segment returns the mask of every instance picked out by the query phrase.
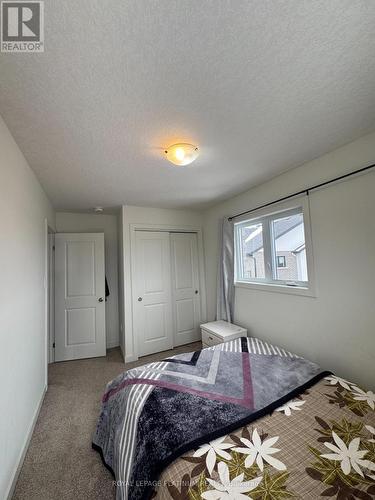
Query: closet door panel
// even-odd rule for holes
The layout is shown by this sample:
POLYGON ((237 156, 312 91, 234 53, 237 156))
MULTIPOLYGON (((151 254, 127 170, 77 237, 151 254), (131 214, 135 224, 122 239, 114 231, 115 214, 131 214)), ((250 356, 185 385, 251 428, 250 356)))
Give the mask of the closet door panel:
POLYGON ((172 282, 172 292, 174 323, 174 345, 177 346, 200 340, 200 306, 199 273, 198 254, 197 235, 194 233, 171 233, 171 240, 172 282))
POLYGON ((169 233, 163 232, 156 232, 136 231, 136 249, 134 257, 133 278, 133 310, 135 335, 138 340, 138 348, 139 356, 147 355, 173 348, 173 328, 172 305, 171 280, 170 237, 169 233))

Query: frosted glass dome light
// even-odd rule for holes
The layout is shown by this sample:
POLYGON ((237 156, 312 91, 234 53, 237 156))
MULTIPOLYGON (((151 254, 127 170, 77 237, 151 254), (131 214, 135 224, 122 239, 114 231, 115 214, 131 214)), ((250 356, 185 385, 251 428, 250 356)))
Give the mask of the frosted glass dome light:
POLYGON ((191 163, 197 158, 199 154, 199 150, 197 146, 191 144, 183 143, 179 143, 169 146, 165 151, 166 156, 168 160, 172 163, 176 165, 181 166, 187 165, 191 163))

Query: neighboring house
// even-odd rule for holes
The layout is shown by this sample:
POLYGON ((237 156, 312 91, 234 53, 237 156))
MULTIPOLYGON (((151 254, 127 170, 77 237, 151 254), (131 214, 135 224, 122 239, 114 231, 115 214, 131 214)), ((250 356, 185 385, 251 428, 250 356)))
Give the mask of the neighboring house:
MULTIPOLYGON (((307 281, 307 273, 305 240, 302 215, 294 215, 279 220, 274 223, 273 228, 274 241, 277 266, 277 279, 285 281, 307 281)), ((257 278, 265 278, 263 247, 263 233, 261 224, 256 224, 242 229, 243 230, 244 279, 257 278)))

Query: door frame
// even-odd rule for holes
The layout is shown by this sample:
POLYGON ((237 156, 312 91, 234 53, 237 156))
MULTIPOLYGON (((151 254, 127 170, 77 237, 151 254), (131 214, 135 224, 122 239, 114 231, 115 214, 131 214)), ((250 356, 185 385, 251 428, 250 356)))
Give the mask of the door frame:
POLYGON ((47 218, 44 218, 44 235, 45 251, 44 274, 45 315, 45 387, 48 388, 48 364, 54 361, 53 350, 51 343, 51 338, 54 338, 54 276, 53 253, 54 242, 51 246, 50 234, 54 236, 55 231, 51 226, 47 218))
POLYGON ((54 259, 55 237, 55 232, 49 228, 48 235, 48 296, 49 303, 48 330, 48 336, 49 354, 48 363, 54 363, 54 353, 55 331, 55 320, 54 316, 55 298, 55 293, 54 295, 55 287, 55 264, 54 259))
MULTIPOLYGON (((133 276, 135 276, 135 259, 132 257, 136 255, 136 231, 168 232, 197 233, 198 247, 199 282, 201 293, 200 292, 201 310, 201 322, 205 324, 207 316, 206 295, 206 286, 204 261, 203 234, 202 227, 158 224, 133 223, 129 225, 130 233, 130 267, 131 271, 128 283, 128 289, 125 285, 125 307, 128 312, 125 316, 125 335, 131 342, 133 348, 132 354, 128 355, 125 350, 125 363, 136 361, 139 359, 138 339, 135 338, 133 325, 134 312, 133 295, 133 276), (126 302, 131 306, 126 308, 126 302)), ((127 345, 126 341, 123 345, 127 345)))

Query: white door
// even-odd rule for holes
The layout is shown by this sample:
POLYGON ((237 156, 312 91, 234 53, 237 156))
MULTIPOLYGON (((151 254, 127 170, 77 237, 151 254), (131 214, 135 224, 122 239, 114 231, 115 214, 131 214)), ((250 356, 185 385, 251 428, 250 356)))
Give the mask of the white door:
POLYGON ((55 234, 55 361, 59 361, 102 356, 106 356, 105 309, 105 282, 104 259, 104 235, 99 233, 91 234, 61 234, 55 234))
POLYGON ((140 356, 171 349, 173 345, 173 340, 171 296, 170 248, 169 232, 156 232, 136 231, 136 245, 133 263, 133 308, 135 337, 138 341, 138 351, 140 356))
POLYGON ((201 313, 200 308, 199 271, 198 252, 197 235, 194 233, 171 233, 170 237, 171 241, 172 283, 172 291, 174 322, 174 346, 178 346, 200 340, 200 323, 201 313))

